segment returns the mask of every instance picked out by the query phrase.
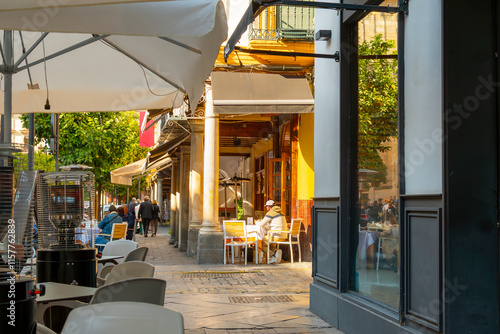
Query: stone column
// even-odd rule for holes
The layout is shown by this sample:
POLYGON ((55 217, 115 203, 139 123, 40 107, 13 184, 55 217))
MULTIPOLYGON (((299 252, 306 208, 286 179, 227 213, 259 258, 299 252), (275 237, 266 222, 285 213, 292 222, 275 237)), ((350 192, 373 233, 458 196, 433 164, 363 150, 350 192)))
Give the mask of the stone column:
POLYGON ((203 169, 204 161, 203 142, 204 120, 190 120, 191 131, 191 151, 190 162, 191 160, 190 177, 189 206, 190 210, 189 219, 188 244, 187 255, 190 257, 195 256, 197 252, 199 230, 201 227, 203 216, 203 169))
POLYGON ((178 164, 177 163, 177 168, 175 181, 176 187, 175 197, 176 201, 176 217, 175 221, 176 229, 176 235, 174 245, 175 248, 177 248, 179 244, 180 240, 180 224, 181 208, 180 206, 181 200, 180 196, 181 192, 182 167, 181 155, 178 148, 174 155, 176 156, 178 164))
POLYGON ((178 158, 174 156, 171 157, 172 162, 171 181, 171 201, 170 205, 171 209, 170 222, 170 230, 171 236, 169 240, 169 244, 175 244, 177 239, 177 224, 176 226, 177 218, 177 190, 178 158))
POLYGON ((160 210, 159 215, 159 220, 158 224, 160 225, 162 221, 163 215, 163 179, 158 179, 157 188, 157 195, 156 199, 157 199, 160 210))
POLYGON ((179 251, 187 251, 188 232, 189 222, 189 182, 190 160, 190 146, 180 146, 180 168, 179 172, 180 186, 179 190, 180 196, 179 215, 178 235, 179 251))
POLYGON ((204 186, 203 209, 203 217, 202 226, 199 233, 197 259, 197 264, 214 263, 223 263, 223 234, 219 226, 218 219, 218 193, 219 150, 219 122, 217 117, 214 112, 211 86, 206 86, 205 121, 205 139, 204 162, 204 177, 203 182, 204 186))

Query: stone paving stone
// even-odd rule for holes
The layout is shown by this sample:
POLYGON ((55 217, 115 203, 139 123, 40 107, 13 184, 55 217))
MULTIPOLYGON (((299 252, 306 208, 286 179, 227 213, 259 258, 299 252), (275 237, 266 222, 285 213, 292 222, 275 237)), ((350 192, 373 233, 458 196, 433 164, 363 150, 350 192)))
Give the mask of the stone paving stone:
MULTIPOLYGON (((239 333, 243 334, 310 333, 333 333, 338 334, 342 333, 309 311, 309 287, 312 282, 310 262, 283 262, 277 265, 255 264, 249 262, 247 266, 235 259, 235 264, 211 264, 197 265, 195 257, 187 257, 185 252, 181 252, 169 244, 168 227, 160 226, 156 237, 147 238, 136 234, 136 241, 140 246, 147 246, 149 250, 146 261, 155 265, 155 277, 166 279, 165 307, 183 313, 186 334, 206 334, 239 333), (276 302, 232 303, 229 297, 258 297, 273 296, 278 297, 285 295, 293 298, 293 302, 276 302), (186 273, 201 273, 200 276, 182 277, 186 273), (203 273, 217 273, 209 276, 203 273)), ((270 299, 257 299, 265 302, 270 299)))

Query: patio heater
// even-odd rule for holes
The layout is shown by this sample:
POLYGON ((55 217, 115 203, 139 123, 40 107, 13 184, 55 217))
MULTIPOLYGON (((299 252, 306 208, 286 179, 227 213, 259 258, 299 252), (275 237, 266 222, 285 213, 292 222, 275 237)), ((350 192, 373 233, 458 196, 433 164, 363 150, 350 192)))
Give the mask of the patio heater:
POLYGON ((97 265, 96 258, 96 249, 92 247, 93 237, 92 233, 95 214, 95 187, 94 174, 77 165, 77 166, 60 167, 65 171, 42 173, 38 179, 37 186, 37 203, 36 207, 39 242, 39 248, 37 254, 37 283, 48 282, 55 282, 69 284, 75 284, 92 287, 96 286, 97 265), (86 234, 86 230, 90 230, 90 235, 83 240, 90 241, 89 245, 81 240, 79 233, 86 234))
POLYGON ((33 232, 34 210, 34 190, 37 173, 33 171, 27 171, 28 159, 22 152, 27 148, 32 149, 32 147, 7 143, 1 143, 0 148, 0 320, 0 333, 36 333, 36 318, 35 281, 33 277, 33 232))

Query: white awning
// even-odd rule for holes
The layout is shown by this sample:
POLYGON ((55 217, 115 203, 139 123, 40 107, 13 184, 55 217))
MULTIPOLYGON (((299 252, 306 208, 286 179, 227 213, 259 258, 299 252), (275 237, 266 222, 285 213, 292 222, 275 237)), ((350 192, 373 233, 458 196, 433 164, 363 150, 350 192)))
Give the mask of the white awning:
MULTIPOLYGON (((116 111, 171 108, 181 106, 186 93, 193 105, 197 103, 203 92, 205 79, 210 75, 221 44, 227 36, 227 24, 223 2, 216 0, 171 0, 167 1, 123 0, 88 0, 47 2, 26 0, 1 0, 0 5, 0 29, 13 30, 14 66, 12 97, 12 113, 116 111), (48 95, 50 102, 50 111, 44 108, 48 95), (38 85, 40 89, 28 89, 28 84, 38 85), (27 57, 23 58, 23 42, 25 47, 27 57), (42 38, 44 32, 49 33, 42 38)), ((0 105, 4 105, 4 96, 0 93, 0 105)), ((0 31, 0 40, 3 40, 4 31, 0 31)), ((7 46, 2 43, 3 51, 7 46)))
POLYGON ((212 81, 214 111, 219 114, 266 113, 310 113, 314 111, 314 99, 310 88, 307 79, 303 77, 284 76, 276 74, 250 73, 235 72, 213 72, 211 77, 212 81))
POLYGON ((130 164, 111 171, 111 183, 118 184, 127 185, 131 186, 133 177, 141 174, 145 172, 146 157, 138 161, 136 161, 130 164))

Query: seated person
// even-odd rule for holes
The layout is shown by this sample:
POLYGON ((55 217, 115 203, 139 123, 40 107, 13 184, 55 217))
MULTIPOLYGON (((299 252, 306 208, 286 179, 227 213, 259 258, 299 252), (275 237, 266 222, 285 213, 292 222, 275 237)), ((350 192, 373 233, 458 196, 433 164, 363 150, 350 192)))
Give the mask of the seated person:
MULTIPOLYGON (((268 231, 274 231, 272 230, 282 231, 287 229, 285 216, 282 212, 280 207, 276 205, 273 200, 268 200, 265 205, 267 212, 264 218, 257 222, 259 238, 262 239, 262 250, 267 254, 267 238, 265 238, 265 234, 270 238, 286 238, 286 233, 268 233, 268 231)), ((272 256, 269 263, 280 263, 282 253, 275 243, 270 246, 270 256, 272 253, 272 256)))
MULTIPOLYGON (((109 213, 99 222, 98 226, 101 230, 101 234, 109 234, 107 235, 98 235, 94 243, 99 244, 107 244, 110 240, 110 235, 112 231, 112 227, 114 223, 122 223, 122 219, 117 211, 116 207, 112 204, 109 208, 109 213)), ((122 207, 120 207, 121 212, 123 216, 124 211, 122 207)))

